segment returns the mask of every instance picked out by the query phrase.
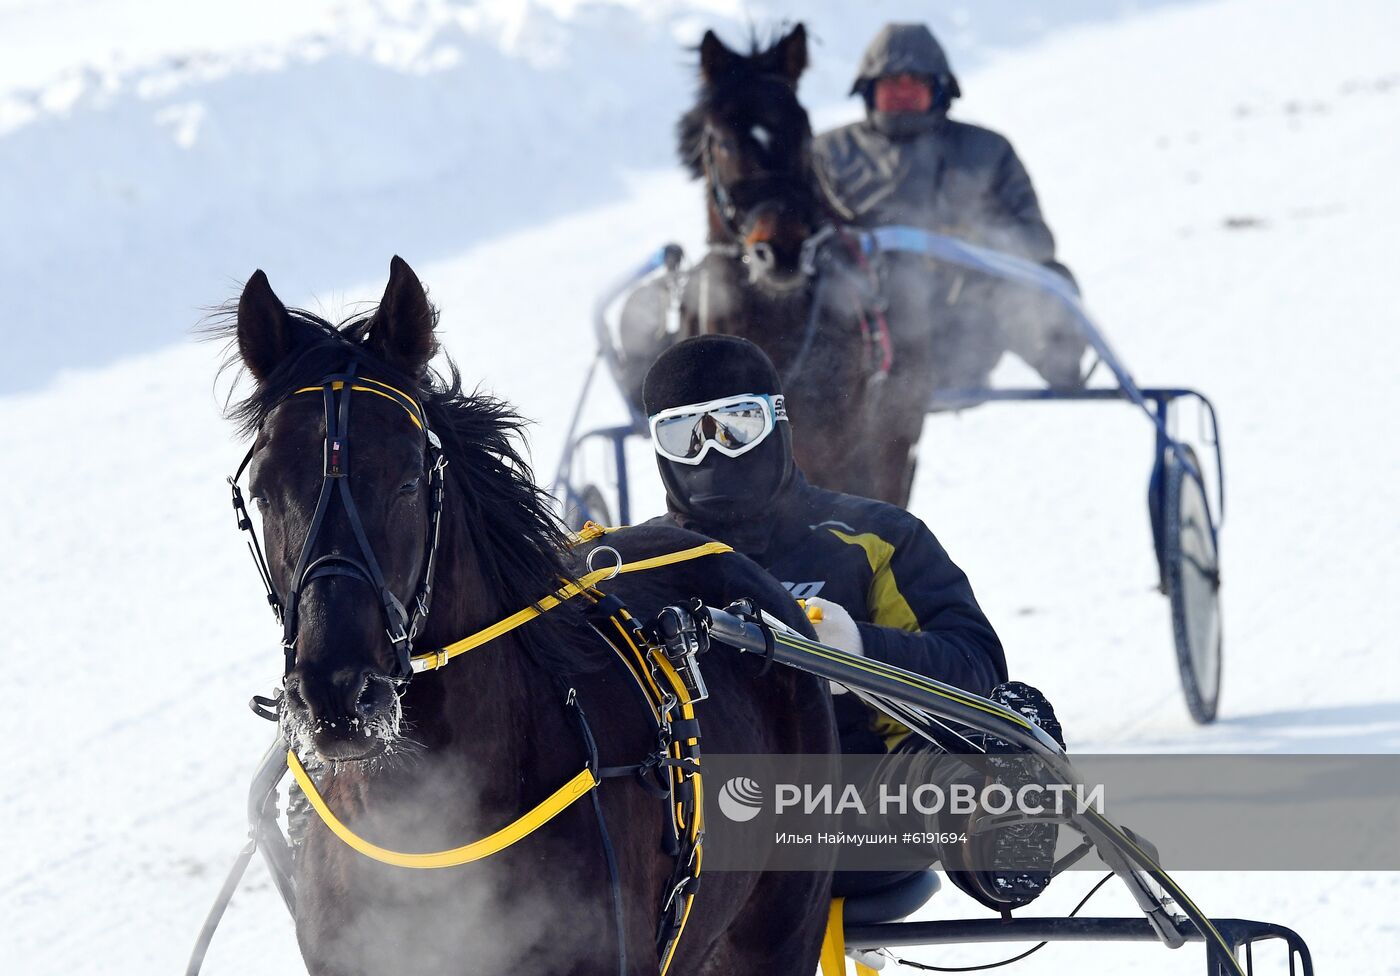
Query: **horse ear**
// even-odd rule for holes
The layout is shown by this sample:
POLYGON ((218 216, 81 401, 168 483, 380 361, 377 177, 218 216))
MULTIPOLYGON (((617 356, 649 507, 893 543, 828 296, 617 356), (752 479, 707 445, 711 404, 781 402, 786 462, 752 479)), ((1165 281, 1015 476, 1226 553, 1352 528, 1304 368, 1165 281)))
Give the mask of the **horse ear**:
POLYGON ((389 283, 369 328, 368 343, 371 349, 392 365, 409 376, 419 377, 439 348, 434 332, 436 314, 418 277, 402 258, 396 255, 391 259, 389 283))
POLYGON ((729 50, 712 30, 707 30, 699 46, 701 75, 704 82, 711 84, 718 82, 726 75, 737 56, 729 50))
POLYGON ((265 273, 259 268, 248 280, 239 299, 236 322, 236 336, 240 355, 253 377, 260 382, 266 380, 276 368, 306 337, 305 331, 290 315, 284 305, 273 291, 265 273))
POLYGON ((777 61, 777 70, 795 90, 800 77, 808 65, 808 52, 805 25, 800 22, 773 48, 777 61))

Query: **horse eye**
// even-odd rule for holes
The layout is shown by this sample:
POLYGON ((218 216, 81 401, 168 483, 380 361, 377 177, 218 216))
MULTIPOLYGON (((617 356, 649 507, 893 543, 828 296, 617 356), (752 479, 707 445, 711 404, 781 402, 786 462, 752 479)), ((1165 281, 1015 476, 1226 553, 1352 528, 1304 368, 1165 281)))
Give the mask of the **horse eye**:
POLYGON ((266 497, 261 495, 253 495, 251 500, 260 513, 265 513, 268 506, 268 502, 266 497))
POLYGON ((409 494, 416 492, 421 482, 421 478, 414 478, 399 487, 399 494, 409 494))

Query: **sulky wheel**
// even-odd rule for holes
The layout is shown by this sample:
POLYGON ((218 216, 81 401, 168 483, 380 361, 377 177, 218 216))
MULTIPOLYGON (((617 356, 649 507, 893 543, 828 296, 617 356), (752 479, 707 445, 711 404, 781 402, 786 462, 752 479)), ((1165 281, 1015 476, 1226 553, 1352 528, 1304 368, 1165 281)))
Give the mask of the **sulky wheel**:
POLYGON ((582 529, 585 523, 591 520, 605 526, 613 525, 606 500, 600 488, 595 484, 585 484, 577 493, 578 504, 565 512, 565 521, 568 527, 575 531, 582 529))
MULTIPOLYGON (((1170 604, 1179 671, 1187 704, 1194 721, 1205 725, 1216 718, 1222 671, 1222 630, 1219 591, 1220 575, 1216 542, 1202 481, 1190 473, 1173 451, 1167 451, 1164 524, 1164 573, 1170 604)), ((1199 466, 1194 452, 1188 447, 1183 449, 1199 473, 1199 466)))

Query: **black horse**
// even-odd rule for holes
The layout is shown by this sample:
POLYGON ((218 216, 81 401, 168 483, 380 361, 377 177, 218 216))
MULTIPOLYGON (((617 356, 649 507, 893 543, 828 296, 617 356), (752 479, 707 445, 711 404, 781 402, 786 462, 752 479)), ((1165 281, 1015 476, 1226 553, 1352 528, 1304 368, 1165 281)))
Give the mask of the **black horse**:
POLYGON ((921 428, 924 403, 905 403, 885 380, 891 365, 887 331, 879 308, 878 287, 854 240, 840 231, 827 208, 812 162, 810 121, 795 92, 808 61, 805 29, 800 23, 776 43, 741 56, 708 31, 699 46, 700 100, 679 120, 678 147, 681 160, 705 186, 710 250, 688 279, 682 302, 682 334, 717 333, 740 335, 761 345, 783 374, 798 464, 812 481, 824 487, 904 504, 908 494, 912 452, 921 428))
MULTIPOLYGON (((445 646, 541 599, 580 572, 588 546, 572 548, 515 447, 518 419, 506 404, 464 391, 455 366, 446 379, 431 370, 436 313, 410 267, 396 257, 378 310, 337 326, 282 304, 260 270, 249 279, 228 328, 255 388, 230 414, 255 439, 248 472, 251 497, 262 514, 271 589, 294 616, 281 722, 288 740, 307 763, 317 760, 320 790, 333 811, 357 833, 387 847, 415 851, 457 847, 515 820, 579 771, 587 755, 565 698, 572 687, 591 721, 603 765, 634 763, 656 749, 656 728, 628 674, 570 601, 439 669, 407 680, 385 622, 419 590, 429 553, 434 455, 419 419, 440 438, 446 473, 434 601, 414 640, 424 650, 445 646), (356 391, 330 439, 322 385, 354 364, 356 391), (333 473, 349 486, 316 513, 333 473)), ((597 788, 616 852, 623 920, 616 926, 599 828, 589 803, 576 803, 528 837, 486 860, 442 870, 411 870, 371 861, 314 820, 296 856, 297 933, 308 968, 313 974, 456 973, 513 970, 538 973, 613 973, 624 950, 628 974, 657 973, 656 918, 673 862, 662 850, 666 805, 631 779, 609 779, 597 788)), ((814 971, 828 905, 830 874, 751 873, 705 875, 670 972, 680 974, 752 971, 808 976, 814 971)), ((818 679, 781 669, 758 678, 753 662, 717 649, 702 659, 712 697, 697 706, 707 751, 821 753, 836 749, 829 695, 818 679)), ((676 599, 695 595, 714 605, 749 596, 796 628, 807 625, 784 588, 745 558, 728 552, 604 583, 643 619, 676 599)), ((642 526, 605 536, 627 561, 694 546, 699 537, 671 529, 642 526)))

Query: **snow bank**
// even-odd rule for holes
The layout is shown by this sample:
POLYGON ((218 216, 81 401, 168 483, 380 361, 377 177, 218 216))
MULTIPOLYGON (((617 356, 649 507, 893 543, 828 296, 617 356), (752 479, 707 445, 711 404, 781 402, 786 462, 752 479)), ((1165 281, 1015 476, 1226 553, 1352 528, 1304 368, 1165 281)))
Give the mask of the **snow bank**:
MULTIPOLYGON (((296 300, 377 277, 386 256, 398 250, 422 262, 555 217, 626 198, 626 173, 671 165, 671 126, 693 85, 691 46, 708 26, 741 44, 754 24, 764 33, 795 10, 812 22, 817 65, 805 87, 816 105, 839 100, 877 15, 835 2, 800 4, 670 0, 664 3, 507 0, 470 4, 437 0, 344 3, 195 5, 175 3, 11 2, 0 6, 0 35, 13 40, 0 67, 0 283, 7 296, 4 332, 29 337, 0 363, 0 391, 34 388, 60 368, 90 365, 179 341, 204 307, 258 265, 302 289, 296 300)), ((963 65, 977 62, 996 46, 1043 34, 1052 24, 1008 0, 952 10, 940 22, 963 65)), ((1054 23, 1104 16, 1125 6, 1124 0, 1077 0, 1054 23)), ((901 0, 882 5, 884 17, 921 16, 925 3, 901 0)))

